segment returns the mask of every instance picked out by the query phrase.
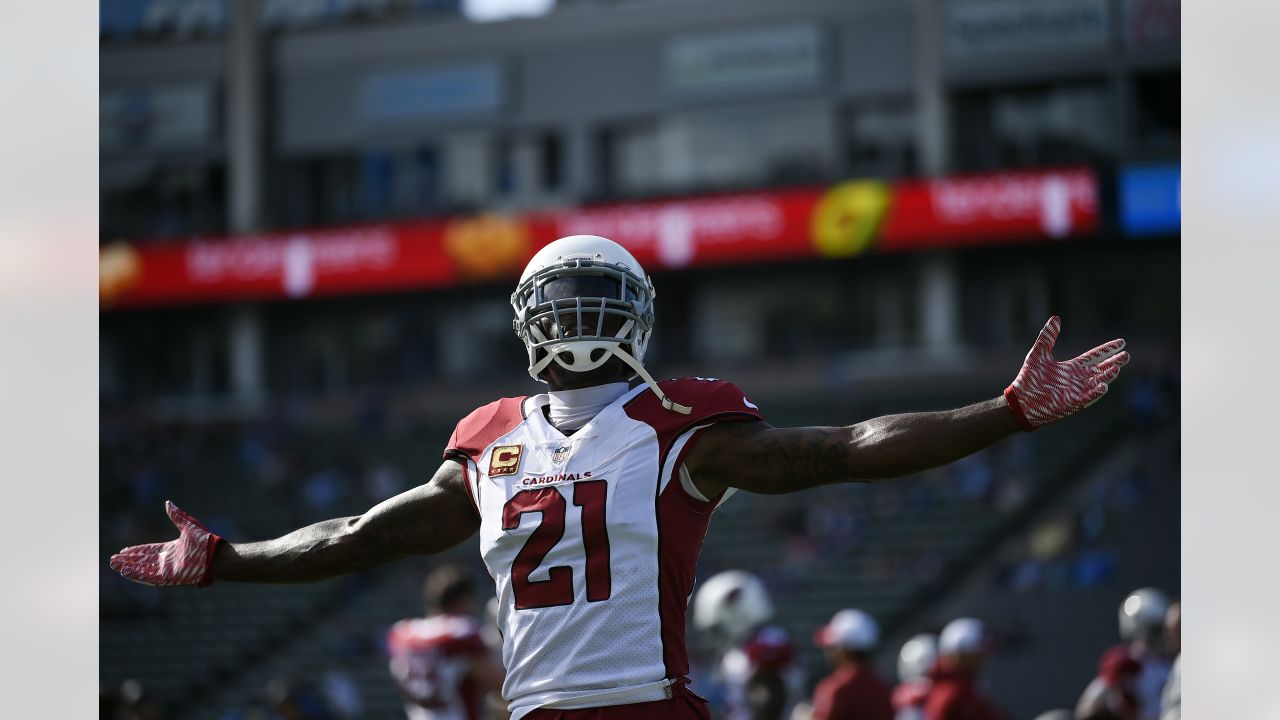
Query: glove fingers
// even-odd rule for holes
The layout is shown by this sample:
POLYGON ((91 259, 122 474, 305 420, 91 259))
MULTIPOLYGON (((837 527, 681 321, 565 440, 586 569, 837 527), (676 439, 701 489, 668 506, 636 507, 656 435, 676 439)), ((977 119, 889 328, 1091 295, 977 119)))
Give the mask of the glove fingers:
POLYGON ((148 548, 136 547, 127 549, 111 557, 110 566, 124 577, 132 581, 150 585, 158 585, 155 581, 159 576, 159 570, 158 551, 152 551, 148 548))
POLYGON ((154 543, 143 545, 126 547, 111 557, 110 563, 114 570, 118 564, 130 564, 157 559, 162 548, 163 543, 154 543))
POLYGON ((1093 404, 1103 397, 1107 392, 1109 388, 1108 384, 1105 382, 1100 382, 1092 389, 1086 397, 1086 401, 1083 407, 1087 407, 1093 404))
POLYGON ((143 565, 139 566, 135 565, 126 565, 119 569, 121 576, 130 581, 144 585, 155 587, 161 586, 161 583, 154 581, 159 577, 154 567, 143 565))
POLYGON ((207 530, 204 525, 170 501, 166 500, 166 512, 171 521, 179 530, 193 526, 203 530, 207 530))
POLYGON ((162 542, 144 545, 127 547, 111 557, 109 561, 110 567, 130 579, 137 579, 138 575, 154 574, 159 568, 159 557, 163 546, 162 542))
POLYGON ((174 525, 181 529, 185 520, 190 517, 170 500, 166 500, 165 505, 166 514, 174 525))
POLYGON ((1051 355, 1052 350, 1055 344, 1061 329, 1061 319, 1055 315, 1049 319, 1039 335, 1035 344, 1034 349, 1047 356, 1051 355))
POLYGON ((1129 355, 1126 351, 1121 353, 1100 362, 1093 368, 1096 380, 1103 383, 1110 383, 1117 377, 1121 369, 1129 360, 1129 355))
POLYGON ((1119 338, 1094 348, 1076 357, 1073 361, 1087 365, 1094 365, 1114 355, 1125 347, 1125 339, 1119 338))

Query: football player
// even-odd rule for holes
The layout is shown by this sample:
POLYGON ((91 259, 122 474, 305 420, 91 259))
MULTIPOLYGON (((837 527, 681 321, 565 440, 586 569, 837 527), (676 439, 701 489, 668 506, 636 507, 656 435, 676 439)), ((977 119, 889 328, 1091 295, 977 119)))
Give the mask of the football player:
POLYGON ((899 684, 894 688, 891 699, 895 711, 894 720, 923 720, 924 703, 931 685, 930 674, 933 670, 937 659, 937 639, 935 635, 924 633, 911 637, 900 650, 897 665, 899 684))
POLYGON ((894 714, 891 703, 889 687, 875 672, 871 664, 871 654, 879 640, 879 626, 871 616, 857 609, 847 609, 837 612, 828 624, 819 629, 815 636, 815 643, 824 649, 835 670, 815 687, 811 720, 893 720, 894 714))
POLYGON ((931 674, 931 684, 923 707, 925 720, 1003 720, 1003 715, 979 688, 979 675, 990 649, 990 644, 982 621, 971 618, 958 618, 947 624, 939 635, 938 646, 938 660, 931 674))
POLYGON ((1118 616, 1119 633, 1123 643, 1106 650, 1099 663, 1099 673, 1086 689, 1082 701, 1096 697, 1124 699, 1110 701, 1110 707, 1126 706, 1133 717, 1139 720, 1156 720, 1160 715, 1161 695, 1169 675, 1171 663, 1166 647, 1166 622, 1170 604, 1166 595, 1156 588, 1141 588, 1130 593, 1120 605, 1118 616))
POLYGON ((1077 703, 1075 714, 1076 720, 1139 720, 1140 703, 1135 692, 1142 669, 1141 664, 1132 657, 1125 646, 1119 645, 1107 650, 1100 660, 1096 677, 1087 685, 1077 703))
POLYGON ((408 720, 478 720, 485 715, 485 694, 500 692, 504 673, 492 657, 481 635, 480 625, 474 617, 474 591, 470 579, 457 566, 445 565, 436 569, 429 575, 424 587, 428 612, 426 617, 401 620, 388 629, 387 644, 391 672, 405 700, 405 709, 408 720))
POLYGON ((842 427, 773 428, 750 397, 732 383, 700 377, 656 382, 642 364, 654 325, 654 288, 641 266, 626 249, 600 236, 579 235, 559 239, 534 254, 511 297, 515 331, 527 348, 530 376, 547 383, 550 393, 496 400, 458 422, 434 478, 357 516, 330 519, 263 542, 226 542, 170 502, 165 508, 181 534, 173 541, 124 548, 110 564, 129 579, 155 585, 206 585, 214 581, 303 582, 354 572, 410 556, 441 552, 477 534, 480 553, 496 584, 506 675, 503 692, 515 720, 643 717, 706 718, 706 705, 686 690, 688 667, 684 617, 700 546, 712 512, 737 489, 766 494, 791 493, 826 484, 894 478, 952 462, 1019 431, 1029 431, 1079 411, 1102 397, 1129 357, 1119 339, 1062 362, 1051 355, 1062 324, 1056 316, 1048 321, 1010 386, 994 398, 953 410, 889 415, 842 427))
POLYGON ((789 716, 803 679, 795 662, 795 648, 788 633, 782 628, 767 624, 773 615, 773 605, 763 582, 756 575, 732 569, 707 578, 693 599, 694 625, 722 654, 717 678, 724 689, 724 716, 729 720, 777 720, 789 716))

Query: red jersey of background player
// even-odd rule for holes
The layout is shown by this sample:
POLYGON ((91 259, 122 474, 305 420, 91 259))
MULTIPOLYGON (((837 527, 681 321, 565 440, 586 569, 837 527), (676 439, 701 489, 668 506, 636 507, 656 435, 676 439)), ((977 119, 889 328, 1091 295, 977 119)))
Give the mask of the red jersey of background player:
POLYGON ((794 663, 796 651, 788 633, 777 626, 765 626, 756 631, 740 648, 735 648, 726 653, 722 665, 728 705, 726 716, 731 720, 774 720, 785 717, 796 699, 797 669, 794 663))
POLYGON ((1099 663, 1098 674, 1086 688, 1077 704, 1075 716, 1081 720, 1138 720, 1140 716, 1140 700, 1136 693, 1137 682, 1142 672, 1141 662, 1131 656, 1127 646, 1119 645, 1111 648, 1104 653, 1099 663))
POLYGON ((390 628, 387 638, 392 673, 406 701, 406 713, 411 720, 477 720, 481 717, 482 693, 471 674, 471 667, 476 658, 486 656, 489 652, 480 635, 478 623, 472 618, 459 615, 437 615, 432 617, 401 620, 390 628))
POLYGON ((868 666, 856 666, 850 665, 838 669, 820 682, 815 689, 813 700, 813 720, 892 720, 893 712, 889 701, 890 689, 868 666))
POLYGON ((424 587, 429 616, 398 621, 388 630, 387 643, 391 672, 405 700, 405 713, 410 720, 477 720, 485 715, 485 693, 500 688, 502 673, 482 638, 479 624, 471 615, 474 594, 468 574, 455 566, 445 565, 432 572, 424 587))
POLYGON ((893 720, 889 686, 871 668, 871 655, 879 641, 879 626, 872 616, 858 609, 849 608, 836 612, 831 621, 815 632, 814 643, 823 648, 828 661, 834 668, 833 672, 821 681, 815 688, 812 705, 812 720, 893 720))
POLYGON ((946 669, 938 668, 932 675, 932 683, 924 707, 924 716, 926 720, 1003 720, 1003 717, 976 687, 976 679, 972 671, 960 669, 946 669))
POLYGON ((931 684, 924 706, 924 720, 1002 720, 1003 716, 978 688, 978 675, 990 648, 985 628, 981 622, 972 618, 959 618, 947 624, 939 636, 937 664, 930 674, 931 684))
POLYGON ((895 713, 894 720, 923 720, 924 706, 932 685, 930 679, 926 677, 906 681, 899 684, 893 689, 891 697, 891 705, 895 713))

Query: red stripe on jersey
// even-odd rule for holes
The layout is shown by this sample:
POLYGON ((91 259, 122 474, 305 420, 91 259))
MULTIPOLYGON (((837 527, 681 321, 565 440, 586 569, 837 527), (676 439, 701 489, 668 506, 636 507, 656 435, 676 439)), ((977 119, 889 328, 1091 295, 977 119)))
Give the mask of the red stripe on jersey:
POLYGON ((658 531, 659 610, 664 663, 667 677, 676 678, 688 674, 688 664, 684 633, 687 602, 694 583, 697 558, 715 503, 701 503, 684 492, 679 479, 679 468, 697 440, 696 436, 687 442, 673 467, 673 478, 662 493, 656 493, 661 486, 661 473, 673 444, 683 433, 696 426, 710 421, 761 420, 759 409, 748 402, 744 393, 732 383, 711 379, 685 378, 658 383, 663 391, 675 401, 693 407, 692 413, 687 415, 665 410, 654 392, 643 392, 628 403, 624 411, 633 419, 650 425, 656 431, 659 447, 659 477, 655 486, 655 509, 658 531))
POLYGON ((685 636, 687 602, 695 581, 696 564, 714 507, 714 503, 702 503, 706 509, 697 509, 694 503, 701 502, 689 496, 682 486, 679 476, 679 468, 698 439, 696 434, 683 447, 673 469, 673 477, 658 499, 657 506, 659 537, 659 608, 665 666, 669 677, 681 677, 688 674, 688 663, 685 636))
POLYGON ((467 494, 471 501, 478 515, 480 514, 478 500, 475 495, 468 469, 468 462, 456 459, 461 466, 464 484, 467 494))
POLYGON ((458 423, 444 451, 444 458, 464 456, 478 464, 480 456, 489 445, 519 425, 523 421, 522 406, 525 397, 516 397, 497 400, 475 410, 458 423))

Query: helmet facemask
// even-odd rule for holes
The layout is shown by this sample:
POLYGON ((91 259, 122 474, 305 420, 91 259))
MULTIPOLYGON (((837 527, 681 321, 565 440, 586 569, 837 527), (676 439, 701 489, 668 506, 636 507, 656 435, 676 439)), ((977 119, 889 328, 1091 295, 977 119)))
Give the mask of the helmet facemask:
POLYGON ((534 272, 522 281, 510 299, 515 315, 514 330, 525 345, 529 358, 529 374, 535 379, 545 382, 544 371, 553 362, 572 373, 588 373, 605 365, 615 356, 653 387, 668 408, 688 412, 666 398, 643 367, 642 362, 654 322, 654 289, 648 279, 619 264, 611 264, 598 259, 581 257, 567 259, 534 272))

